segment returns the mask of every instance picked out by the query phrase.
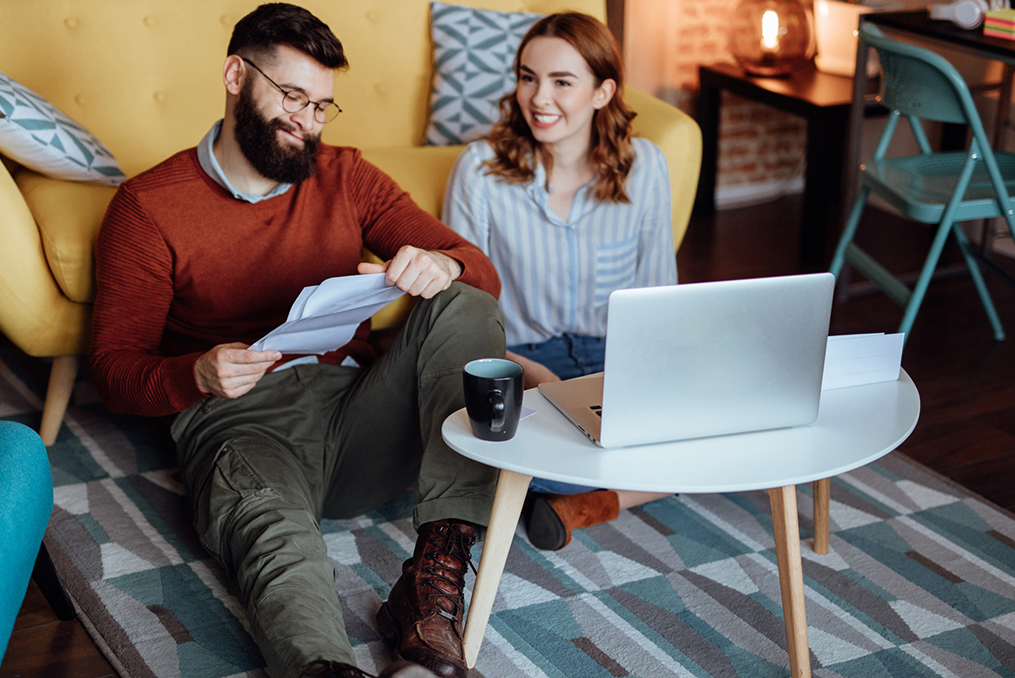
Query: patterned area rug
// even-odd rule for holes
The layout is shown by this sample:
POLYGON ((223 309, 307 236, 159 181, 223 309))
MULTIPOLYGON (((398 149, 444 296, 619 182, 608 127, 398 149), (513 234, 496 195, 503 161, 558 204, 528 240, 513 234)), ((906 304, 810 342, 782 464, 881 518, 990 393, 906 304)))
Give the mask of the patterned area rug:
MULTIPOLYGON (((788 676, 788 660, 767 494, 755 493, 671 497, 625 512, 614 522, 580 532, 566 549, 553 553, 535 551, 518 531, 475 671, 475 678, 732 676, 788 676)), ((1015 676, 1015 521, 1012 516, 896 453, 875 464, 833 480, 831 553, 820 557, 803 545, 806 602, 813 673, 820 678, 1015 676)), ((111 415, 96 399, 84 379, 51 456, 56 500, 46 543, 91 635, 122 676, 263 677, 262 663, 231 585, 198 544, 178 480, 166 421, 111 415)), ((353 521, 327 521, 321 526, 339 574, 337 587, 361 667, 374 672, 392 659, 372 620, 415 542, 409 516, 415 498, 408 494, 382 509, 353 521)), ((48 367, 0 344, 0 417, 37 425, 48 367)), ((799 488, 800 526, 806 539, 811 528, 810 488, 799 488)))

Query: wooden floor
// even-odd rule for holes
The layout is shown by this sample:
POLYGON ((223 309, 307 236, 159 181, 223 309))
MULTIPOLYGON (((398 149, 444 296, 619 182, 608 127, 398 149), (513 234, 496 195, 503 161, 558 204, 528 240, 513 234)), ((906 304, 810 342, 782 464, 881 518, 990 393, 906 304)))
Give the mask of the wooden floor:
MULTIPOLYGON (((968 276, 958 276, 933 283, 915 324, 902 361, 920 390, 923 414, 913 435, 900 449, 908 455, 1009 510, 1015 511, 1015 289, 992 280, 989 285, 1011 339, 995 343, 968 276)), ((760 206, 720 212, 714 217, 694 217, 678 256, 681 283, 795 273, 800 199, 791 196, 760 206)), ((93 678, 115 675, 79 622, 59 622, 33 584, 20 613, 0 673, 0 678, 26 677, 59 678, 66 676, 93 678)), ((862 224, 860 239, 875 256, 884 252, 894 271, 914 270, 922 261, 929 239, 926 228, 902 223, 873 212, 862 224)), ((896 330, 902 311, 881 295, 871 294, 835 304, 832 321, 832 334, 896 330)))

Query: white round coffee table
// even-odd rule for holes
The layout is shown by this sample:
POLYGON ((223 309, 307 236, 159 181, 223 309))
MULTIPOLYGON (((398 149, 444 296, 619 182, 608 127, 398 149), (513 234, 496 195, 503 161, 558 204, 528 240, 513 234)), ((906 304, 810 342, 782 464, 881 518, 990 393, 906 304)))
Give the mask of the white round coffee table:
POLYGON ((596 446, 534 389, 525 392, 524 404, 536 413, 522 420, 512 441, 487 442, 473 437, 464 408, 447 417, 442 429, 444 440, 461 455, 501 469, 498 485, 464 633, 465 658, 470 667, 474 666, 529 483, 533 476, 596 487, 657 492, 712 493, 767 489, 770 498, 792 677, 810 676, 809 657, 795 491, 795 484, 815 482, 815 552, 828 552, 828 496, 830 478, 877 460, 900 445, 916 427, 920 409, 919 393, 904 370, 897 381, 823 391, 817 421, 807 426, 606 450, 596 446))

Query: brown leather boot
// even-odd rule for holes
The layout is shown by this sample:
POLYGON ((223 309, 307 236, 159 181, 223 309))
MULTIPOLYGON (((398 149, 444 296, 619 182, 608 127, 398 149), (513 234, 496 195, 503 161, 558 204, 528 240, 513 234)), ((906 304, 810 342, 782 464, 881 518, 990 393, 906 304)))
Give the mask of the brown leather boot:
POLYGON ((392 589, 388 599, 379 609, 376 618, 381 633, 395 644, 397 656, 421 665, 441 678, 465 678, 468 672, 462 644, 465 572, 471 564, 471 547, 475 542, 473 526, 449 521, 435 521, 421 526, 412 559, 404 561, 402 574, 392 589))
POLYGON ((377 677, 349 664, 321 659, 312 662, 302 667, 301 676, 316 678, 436 678, 434 674, 421 666, 403 661, 387 666, 377 677))
POLYGON ((619 513, 619 498, 615 491, 607 490, 597 490, 573 495, 551 495, 535 494, 531 504, 531 508, 527 513, 526 529, 529 540, 536 547, 543 550, 559 550, 571 541, 572 530, 580 529, 615 519, 619 513))

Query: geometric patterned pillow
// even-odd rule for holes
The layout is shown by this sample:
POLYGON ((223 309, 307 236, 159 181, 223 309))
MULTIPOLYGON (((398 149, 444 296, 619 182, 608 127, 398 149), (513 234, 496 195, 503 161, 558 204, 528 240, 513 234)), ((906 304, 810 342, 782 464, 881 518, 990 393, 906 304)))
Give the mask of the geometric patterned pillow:
POLYGON ((0 72, 0 153, 22 165, 45 175, 60 179, 116 186, 126 178, 112 154, 98 139, 39 95, 0 72))
POLYGON ((515 88, 515 79, 512 67, 517 48, 528 29, 544 14, 503 12, 452 5, 431 1, 431 29, 434 48, 434 79, 431 96, 430 118, 425 139, 425 144, 437 146, 464 144, 486 135, 499 117, 498 100, 515 88))

